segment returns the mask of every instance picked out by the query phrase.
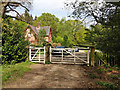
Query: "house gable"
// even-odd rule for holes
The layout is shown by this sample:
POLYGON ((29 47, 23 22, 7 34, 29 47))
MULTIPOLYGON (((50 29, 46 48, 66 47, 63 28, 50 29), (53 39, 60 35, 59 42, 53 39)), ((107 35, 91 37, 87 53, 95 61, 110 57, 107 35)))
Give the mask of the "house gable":
POLYGON ((25 38, 27 39, 31 42, 37 42, 39 37, 39 31, 40 29, 44 29, 46 32, 46 36, 45 37, 46 41, 51 42, 52 38, 51 40, 52 36, 51 30, 50 26, 38 27, 40 28, 35 27, 31 25, 28 25, 24 32, 25 33, 26 32, 25 38))

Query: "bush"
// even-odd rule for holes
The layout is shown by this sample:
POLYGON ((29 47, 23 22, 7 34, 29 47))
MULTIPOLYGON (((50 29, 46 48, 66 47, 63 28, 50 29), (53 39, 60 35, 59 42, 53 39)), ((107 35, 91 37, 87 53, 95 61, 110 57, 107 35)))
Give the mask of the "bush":
POLYGON ((24 33, 20 31, 23 31, 24 27, 23 29, 22 26, 12 23, 11 23, 8 21, 4 21, 2 25, 2 47, 3 45, 2 52, 2 63, 4 64, 8 64, 13 63, 11 64, 19 62, 24 61, 26 60, 28 51, 26 47, 28 45, 28 41, 25 41, 24 35, 21 33, 24 33))

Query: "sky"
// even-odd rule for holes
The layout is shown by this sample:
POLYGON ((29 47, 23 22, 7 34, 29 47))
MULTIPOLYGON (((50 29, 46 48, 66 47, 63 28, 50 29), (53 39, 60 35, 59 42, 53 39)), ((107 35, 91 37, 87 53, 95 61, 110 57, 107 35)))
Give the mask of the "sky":
MULTIPOLYGON (((67 19, 65 20, 72 19, 74 18, 72 18, 67 16, 71 15, 71 14, 73 10, 72 9, 68 9, 68 7, 66 10, 65 5, 64 3, 67 2, 72 2, 70 1, 74 2, 76 0, 33 0, 33 2, 32 6, 30 10, 30 15, 31 13, 33 17, 37 16, 38 17, 42 15, 42 13, 50 13, 54 15, 60 19, 65 18, 67 19)), ((89 24, 91 25, 91 23, 88 24, 83 23, 85 26, 89 28, 89 24)), ((81 1, 85 1, 83 0, 78 0, 81 1)), ((89 22, 89 19, 88 20, 89 22)))
POLYGON ((72 12, 72 10, 65 9, 65 7, 63 6, 65 6, 64 2, 68 1, 66 0, 33 0, 33 2, 30 12, 31 15, 32 13, 33 17, 38 16, 38 17, 43 13, 49 13, 53 14, 60 19, 64 17, 69 18, 67 16, 71 14, 72 12))
MULTIPOLYGON (((68 9, 68 7, 66 10, 65 5, 64 3, 67 2, 72 2, 70 1, 74 2, 76 0, 33 0, 32 7, 31 5, 30 12, 28 13, 32 14, 33 17, 37 16, 38 17, 42 15, 42 13, 52 13, 50 14, 54 15, 60 19, 65 18, 67 19, 65 20, 72 19, 74 19, 69 17, 68 18, 69 14, 70 16, 73 10, 72 9, 68 9)), ((23 9, 18 9, 19 12, 21 12, 21 14, 25 12, 24 11, 23 9)), ((8 14, 15 15, 16 17, 16 13, 15 12, 12 12, 8 14)), ((86 26, 86 24, 88 28, 89 25, 84 23, 82 23, 86 26)), ((83 0, 78 0, 81 1, 85 1, 83 0)), ((89 21, 89 20, 90 19, 86 20, 89 21)))

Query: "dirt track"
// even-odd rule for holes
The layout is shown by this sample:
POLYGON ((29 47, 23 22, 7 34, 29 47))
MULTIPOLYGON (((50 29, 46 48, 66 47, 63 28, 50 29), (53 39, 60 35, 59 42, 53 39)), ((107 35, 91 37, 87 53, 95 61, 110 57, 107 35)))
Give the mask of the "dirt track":
POLYGON ((6 85, 5 88, 90 88, 95 87, 95 86, 92 81, 93 80, 87 77, 87 73, 84 71, 86 71, 84 67, 88 67, 86 66, 74 65, 70 65, 54 64, 44 64, 46 65, 40 64, 34 64, 30 66, 32 69, 32 71, 25 73, 25 75, 21 78, 17 80, 17 81, 6 85))

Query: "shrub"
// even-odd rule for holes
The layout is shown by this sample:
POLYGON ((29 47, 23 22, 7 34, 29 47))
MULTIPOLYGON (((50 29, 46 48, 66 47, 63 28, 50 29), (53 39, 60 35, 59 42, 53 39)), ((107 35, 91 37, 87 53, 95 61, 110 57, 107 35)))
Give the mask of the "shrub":
POLYGON ((24 35, 21 33, 24 33, 20 31, 23 31, 24 27, 23 29, 22 26, 12 23, 5 21, 7 22, 3 22, 2 27, 2 47, 3 45, 2 52, 2 63, 4 64, 8 64, 13 63, 11 64, 18 62, 25 61, 27 57, 27 50, 26 46, 28 45, 28 41, 25 41, 24 35))

